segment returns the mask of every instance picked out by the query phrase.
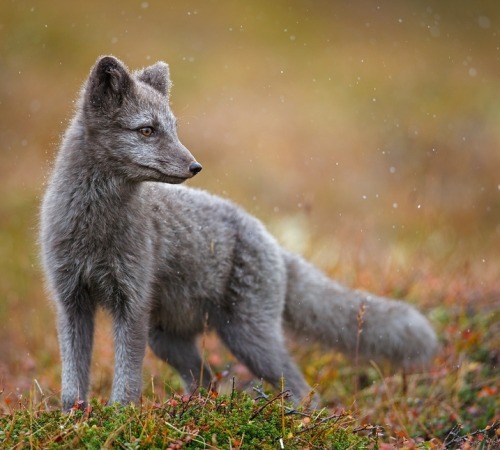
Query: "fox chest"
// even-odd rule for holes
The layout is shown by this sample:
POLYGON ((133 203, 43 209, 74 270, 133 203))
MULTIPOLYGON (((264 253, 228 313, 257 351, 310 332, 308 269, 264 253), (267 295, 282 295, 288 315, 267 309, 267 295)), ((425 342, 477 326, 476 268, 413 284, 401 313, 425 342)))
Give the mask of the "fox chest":
POLYGON ((152 263, 148 257, 148 248, 144 246, 123 246, 116 243, 96 242, 89 243, 73 241, 71 247, 65 251, 54 251, 52 260, 57 290, 65 294, 61 297, 69 300, 78 293, 83 293, 90 296, 91 300, 106 307, 129 301, 144 301, 144 297, 148 296, 153 277, 152 263))

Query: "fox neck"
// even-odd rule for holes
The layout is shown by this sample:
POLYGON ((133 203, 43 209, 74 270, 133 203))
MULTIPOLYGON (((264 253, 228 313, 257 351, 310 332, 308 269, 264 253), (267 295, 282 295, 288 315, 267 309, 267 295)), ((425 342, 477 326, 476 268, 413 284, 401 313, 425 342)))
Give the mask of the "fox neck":
POLYGON ((119 233, 119 228, 124 225, 132 211, 136 216, 142 209, 141 189, 143 184, 129 180, 112 168, 111 162, 106 162, 94 157, 88 142, 82 143, 85 137, 81 135, 70 137, 60 162, 63 167, 56 169, 55 189, 64 194, 57 198, 62 201, 58 207, 65 209, 71 221, 71 228, 76 229, 83 229, 88 233, 94 233, 96 237, 119 233))

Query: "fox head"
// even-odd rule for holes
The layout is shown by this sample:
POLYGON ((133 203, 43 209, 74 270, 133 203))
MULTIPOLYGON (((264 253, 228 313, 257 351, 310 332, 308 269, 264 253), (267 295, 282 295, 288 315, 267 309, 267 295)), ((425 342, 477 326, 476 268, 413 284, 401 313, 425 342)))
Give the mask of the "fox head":
POLYGON ((162 61, 139 71, 131 73, 122 62, 111 56, 103 56, 96 62, 84 87, 81 97, 84 126, 86 138, 94 152, 96 161, 106 161, 108 167, 131 181, 156 181, 170 183, 180 183, 197 174, 203 168, 180 142, 176 130, 176 120, 169 106, 169 93, 171 84, 168 65, 162 61))

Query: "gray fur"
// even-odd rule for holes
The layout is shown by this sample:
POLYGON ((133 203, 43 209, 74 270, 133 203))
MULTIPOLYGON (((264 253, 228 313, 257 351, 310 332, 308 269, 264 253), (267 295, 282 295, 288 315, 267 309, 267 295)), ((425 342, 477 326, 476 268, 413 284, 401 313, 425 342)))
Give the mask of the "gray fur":
POLYGON ((429 361, 436 348, 436 337, 427 320, 409 305, 349 290, 337 284, 302 259, 283 250, 260 222, 232 203, 203 191, 175 185, 193 176, 202 168, 177 138, 174 117, 169 107, 170 82, 167 65, 161 62, 132 74, 119 60, 108 56, 98 60, 82 90, 76 113, 63 139, 49 186, 43 201, 41 219, 42 257, 49 288, 58 308, 58 325, 62 362, 62 406, 66 410, 87 397, 96 308, 102 307, 111 313, 114 325, 115 371, 110 403, 138 401, 142 384, 141 371, 146 346, 148 342, 154 353, 177 369, 188 389, 211 384, 211 372, 203 363, 196 345, 196 339, 207 326, 216 330, 225 344, 256 375, 279 387, 282 376, 296 403, 311 391, 285 347, 283 328, 289 328, 300 336, 318 339, 328 347, 354 354, 357 346, 357 315, 362 302, 366 305, 363 328, 359 342, 359 352, 367 358, 387 359, 404 366, 420 365, 429 361), (149 137, 142 134, 147 126, 155 130, 149 137))

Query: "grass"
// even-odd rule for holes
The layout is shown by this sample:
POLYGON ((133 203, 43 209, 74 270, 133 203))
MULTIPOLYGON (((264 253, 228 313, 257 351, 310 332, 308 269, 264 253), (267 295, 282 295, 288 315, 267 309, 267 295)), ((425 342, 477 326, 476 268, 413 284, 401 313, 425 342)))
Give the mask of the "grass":
MULTIPOLYGON (((54 393, 47 394, 36 379, 27 396, 1 392, 0 397, 3 413, 0 418, 0 446, 11 448, 250 448, 329 448, 340 449, 385 448, 471 448, 494 449, 499 441, 500 429, 498 383, 494 348, 482 345, 484 341, 494 344, 498 315, 487 315, 479 320, 470 314, 452 318, 437 309, 435 321, 442 326, 443 350, 429 373, 387 376, 380 367, 353 367, 337 356, 308 350, 305 369, 307 375, 315 381, 327 404, 323 410, 307 413, 290 409, 285 403, 286 393, 265 394, 261 388, 255 388, 252 395, 234 390, 236 380, 227 374, 218 374, 221 386, 232 384, 228 393, 204 392, 192 396, 172 394, 170 381, 162 377, 151 381, 139 406, 105 406, 104 391, 84 411, 76 409, 69 414, 61 414, 54 393)), ((214 338, 209 336, 209 345, 214 345, 214 338)))
POLYGON ((187 447, 252 448, 251 439, 262 441, 254 447, 288 448, 321 448, 338 445, 380 448, 490 448, 498 448, 500 331, 499 249, 500 244, 498 62, 498 11, 497 2, 401 2, 388 5, 329 2, 269 2, 259 0, 243 5, 229 1, 144 2, 124 1, 35 4, 22 0, 0 2, 0 152, 0 446, 10 448, 82 446, 126 448, 175 445, 187 447), (386 367, 356 363, 334 353, 292 342, 293 352, 307 378, 323 397, 325 410, 308 417, 286 414, 279 396, 250 421, 266 400, 233 393, 233 376, 238 391, 247 388, 253 377, 210 334, 202 340, 207 360, 221 380, 219 396, 203 395, 184 402, 177 374, 146 354, 142 405, 120 410, 103 406, 111 389, 113 355, 108 318, 100 316, 92 369, 92 410, 68 415, 59 414, 60 364, 53 309, 47 299, 37 255, 38 207, 52 159, 72 108, 72 101, 96 56, 113 53, 135 69, 157 60, 169 61, 174 84, 172 101, 182 140, 205 168, 190 184, 230 198, 260 218, 286 247, 299 252, 342 283, 391 297, 404 298, 417 306, 432 320, 442 347, 427 373, 395 374, 386 367), (204 419, 203 430, 193 418, 204 419))
POLYGON ((348 414, 328 415, 324 411, 308 415, 297 412, 290 413, 284 408, 281 394, 271 399, 254 400, 245 394, 233 392, 230 396, 219 396, 212 393, 190 396, 175 396, 167 401, 135 407, 104 406, 95 401, 83 411, 76 409, 67 416, 59 411, 47 411, 31 408, 22 408, 11 415, 0 418, 0 445, 11 448, 123 448, 128 449, 151 448, 167 448, 171 449, 188 448, 229 448, 233 449, 254 448, 268 449, 285 448, 310 448, 361 449, 378 442, 376 428, 366 426, 355 429, 353 417, 348 414), (374 437, 362 436, 369 431, 374 437))

